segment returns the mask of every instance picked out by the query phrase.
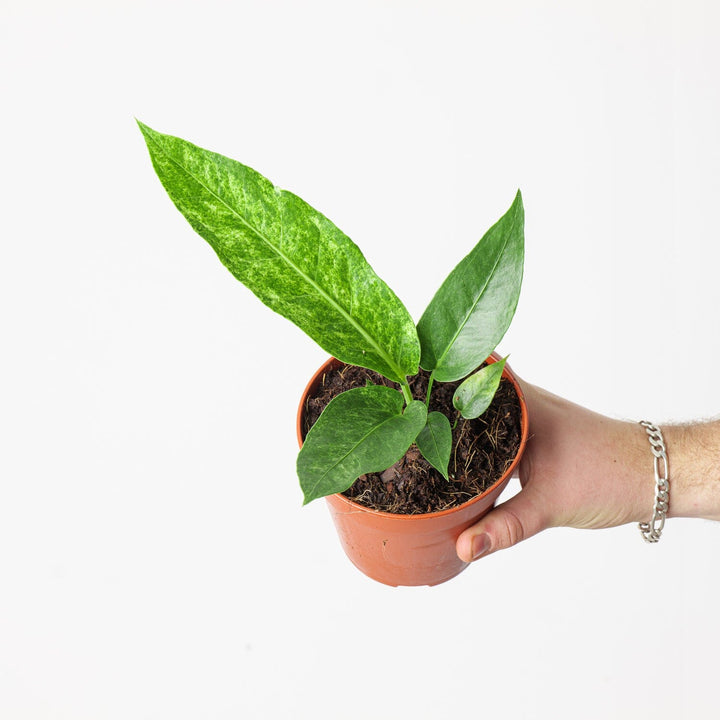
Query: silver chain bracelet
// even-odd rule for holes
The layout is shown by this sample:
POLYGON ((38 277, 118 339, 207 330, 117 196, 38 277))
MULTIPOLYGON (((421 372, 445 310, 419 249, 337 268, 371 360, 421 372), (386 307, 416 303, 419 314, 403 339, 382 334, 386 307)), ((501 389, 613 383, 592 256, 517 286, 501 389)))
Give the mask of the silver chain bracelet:
POLYGON ((652 517, 649 523, 639 523, 639 529, 644 540, 649 543, 655 543, 659 541, 664 526, 669 505, 669 477, 667 451, 661 431, 656 425, 647 421, 641 421, 640 425, 644 427, 648 436, 654 461, 655 491, 655 499, 652 517))

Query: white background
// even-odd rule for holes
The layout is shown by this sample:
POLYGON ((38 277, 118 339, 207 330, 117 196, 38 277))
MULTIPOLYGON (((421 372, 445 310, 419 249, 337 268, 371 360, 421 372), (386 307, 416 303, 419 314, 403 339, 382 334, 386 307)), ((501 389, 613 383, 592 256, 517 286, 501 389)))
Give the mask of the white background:
POLYGON ((0 718, 11 720, 202 719, 603 718, 716 718, 717 709, 720 525, 673 519, 658 546, 646 546, 633 526, 596 533, 556 529, 491 557, 439 588, 391 589, 367 580, 345 559, 322 501, 303 508, 295 474, 295 410, 303 386, 326 355, 294 327, 265 308, 227 272, 172 206, 155 176, 134 118, 245 162, 322 210, 352 237, 417 318, 448 271, 523 190, 527 217, 525 282, 515 322, 501 345, 519 375, 603 413, 632 419, 688 420, 720 412, 718 306, 720 159, 720 10, 715 2, 408 2, 102 2, 3 0, 0 11, 2 106, 0 293, 0 718))

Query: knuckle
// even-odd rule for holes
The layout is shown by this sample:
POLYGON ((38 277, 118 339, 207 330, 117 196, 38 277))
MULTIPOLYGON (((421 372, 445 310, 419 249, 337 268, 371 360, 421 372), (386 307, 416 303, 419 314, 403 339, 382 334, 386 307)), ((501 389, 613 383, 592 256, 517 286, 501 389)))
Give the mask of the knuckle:
POLYGON ((526 538, 526 534, 524 526, 520 518, 510 509, 506 509, 502 516, 502 526, 501 530, 504 548, 517 544, 526 538))

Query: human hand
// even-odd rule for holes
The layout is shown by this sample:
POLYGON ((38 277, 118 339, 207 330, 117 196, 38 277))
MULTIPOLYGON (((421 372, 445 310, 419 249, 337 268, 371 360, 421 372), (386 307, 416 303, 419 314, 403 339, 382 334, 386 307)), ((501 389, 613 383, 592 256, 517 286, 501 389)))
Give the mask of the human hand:
POLYGON ((530 433, 527 445, 519 466, 519 474, 522 491, 493 510, 459 536, 456 546, 458 557, 468 562, 501 549, 509 547, 547 528, 561 526, 580 528, 606 528, 630 522, 648 521, 654 497, 652 459, 646 434, 639 424, 614 420, 579 406, 519 379, 528 407, 530 433))

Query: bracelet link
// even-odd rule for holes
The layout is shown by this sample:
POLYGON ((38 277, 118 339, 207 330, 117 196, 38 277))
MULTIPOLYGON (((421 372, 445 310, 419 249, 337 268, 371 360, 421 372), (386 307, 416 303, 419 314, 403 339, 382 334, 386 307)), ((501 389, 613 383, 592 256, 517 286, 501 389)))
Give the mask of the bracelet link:
POLYGON ((669 506, 669 469, 666 446, 660 429, 655 425, 647 421, 640 421, 640 425, 645 428, 650 444, 653 457, 653 465, 655 481, 655 498, 652 517, 649 523, 639 523, 639 529, 644 540, 649 543, 655 543, 659 541, 665 522, 669 506))

